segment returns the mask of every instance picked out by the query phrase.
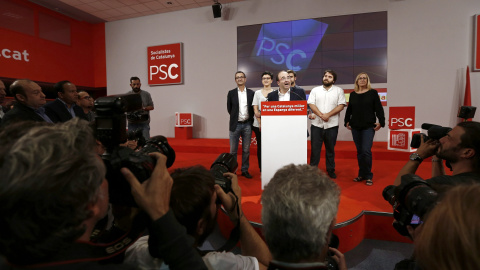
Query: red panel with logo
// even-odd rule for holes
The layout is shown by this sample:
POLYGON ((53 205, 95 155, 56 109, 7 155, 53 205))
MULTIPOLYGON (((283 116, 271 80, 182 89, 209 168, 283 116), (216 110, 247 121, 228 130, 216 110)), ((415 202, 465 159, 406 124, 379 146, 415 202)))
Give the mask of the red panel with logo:
POLYGON ((178 127, 192 127, 193 125, 193 114, 191 113, 178 113, 177 111, 176 116, 176 122, 175 126, 178 127))
POLYGON ((390 147, 392 148, 408 150, 409 136, 409 132, 407 131, 400 131, 392 130, 390 133, 390 147))
POLYGON ((390 107, 389 110, 389 128, 392 129, 414 129, 415 127, 415 107, 411 106, 413 107, 390 107))
POLYGON ((183 83, 183 69, 182 60, 183 58, 182 43, 174 43, 176 44, 171 44, 148 47, 147 49, 148 57, 148 85, 160 85, 179 84, 183 83))

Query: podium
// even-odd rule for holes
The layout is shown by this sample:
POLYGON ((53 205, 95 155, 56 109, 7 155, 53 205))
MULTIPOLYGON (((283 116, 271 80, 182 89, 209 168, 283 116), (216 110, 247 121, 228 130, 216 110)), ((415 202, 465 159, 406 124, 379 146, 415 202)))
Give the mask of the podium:
POLYGON ((278 101, 276 102, 262 102, 261 107, 261 128, 262 165, 261 184, 262 190, 269 182, 277 170, 284 166, 292 163, 297 164, 307 164, 307 101, 278 101))

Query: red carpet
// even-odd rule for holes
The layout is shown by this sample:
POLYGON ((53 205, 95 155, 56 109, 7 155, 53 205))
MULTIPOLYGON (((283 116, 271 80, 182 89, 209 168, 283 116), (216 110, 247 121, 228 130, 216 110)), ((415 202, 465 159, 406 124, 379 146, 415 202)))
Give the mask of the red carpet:
MULTIPOLYGON (((356 149, 353 142, 339 141, 336 146, 336 170, 337 178, 335 182, 341 187, 341 198, 339 210, 337 217, 337 231, 345 236, 338 235, 343 243, 351 243, 340 246, 342 251, 350 250, 364 238, 403 241, 404 239, 395 232, 391 225, 393 218, 389 215, 381 213, 392 213, 392 206, 383 199, 382 192, 385 187, 392 184, 396 176, 407 160, 410 153, 387 150, 387 142, 374 142, 373 149, 373 164, 374 182, 373 186, 366 186, 364 182, 356 183, 352 181, 357 175, 358 168, 356 157, 356 149), (370 212, 380 212, 370 215, 362 216, 363 211, 370 212)), ((220 153, 229 152, 229 144, 228 139, 200 139, 182 140, 170 138, 169 142, 176 152, 176 161, 170 169, 185 167, 199 164, 208 168, 220 153)), ((261 227, 261 208, 260 199, 262 191, 260 187, 261 183, 256 153, 256 146, 252 146, 250 153, 250 171, 254 179, 248 179, 239 176, 239 183, 242 190, 242 207, 247 218, 253 223, 258 223, 261 227)), ((417 172, 421 178, 429 178, 431 170, 431 162, 425 161, 417 172)), ((325 171, 325 160, 323 152, 319 168, 325 171)), ((241 162, 240 155, 237 161, 241 162)))

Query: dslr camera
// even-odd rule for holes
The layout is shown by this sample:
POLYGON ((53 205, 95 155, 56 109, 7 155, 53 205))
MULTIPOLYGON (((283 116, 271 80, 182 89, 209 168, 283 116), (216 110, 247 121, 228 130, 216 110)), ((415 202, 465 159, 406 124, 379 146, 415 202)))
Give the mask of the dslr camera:
POLYGON ((225 193, 232 192, 231 184, 231 180, 222 174, 229 172, 233 173, 238 169, 238 164, 235 156, 229 153, 222 153, 216 159, 211 166, 210 171, 215 179, 215 184, 218 184, 222 188, 225 193))
POLYGON ((128 137, 126 129, 126 113, 138 110, 142 108, 142 103, 141 96, 137 94, 125 94, 102 97, 97 99, 94 104, 97 115, 95 119, 95 131, 97 139, 105 146, 106 152, 101 156, 107 169, 106 177, 109 183, 109 197, 112 204, 128 206, 137 206, 131 194, 130 186, 119 171, 123 167, 129 168, 139 181, 143 182, 149 178, 157 162, 147 154, 154 152, 159 152, 163 154, 167 157, 167 167, 171 167, 175 160, 175 153, 164 136, 155 136, 146 141, 142 149, 137 151, 119 145, 127 141, 128 137))
POLYGON ((408 225, 415 227, 422 223, 425 216, 435 205, 437 201, 438 195, 436 191, 432 189, 428 183, 418 176, 413 174, 406 174, 401 177, 401 183, 399 186, 391 185, 386 187, 382 192, 383 198, 393 206, 393 214, 396 221, 393 224, 394 228, 403 236, 409 236, 407 228, 408 225))
POLYGON ((421 128, 427 130, 428 135, 424 133, 418 133, 413 135, 412 138, 410 146, 413 148, 419 148, 419 147, 421 143, 421 138, 422 136, 424 142, 430 139, 437 140, 447 135, 448 132, 452 130, 452 128, 448 127, 443 127, 438 125, 426 123, 421 124, 421 128))

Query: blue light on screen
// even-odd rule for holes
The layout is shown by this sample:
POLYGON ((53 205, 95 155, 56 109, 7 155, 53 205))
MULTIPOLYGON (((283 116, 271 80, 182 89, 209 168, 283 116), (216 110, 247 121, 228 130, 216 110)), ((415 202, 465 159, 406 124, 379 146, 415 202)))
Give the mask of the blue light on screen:
POLYGON ((250 56, 264 56, 256 59, 270 69, 277 70, 286 68, 296 71, 307 69, 312 59, 313 54, 317 49, 329 25, 314 19, 301 20, 263 24, 258 36, 253 50, 250 56))

